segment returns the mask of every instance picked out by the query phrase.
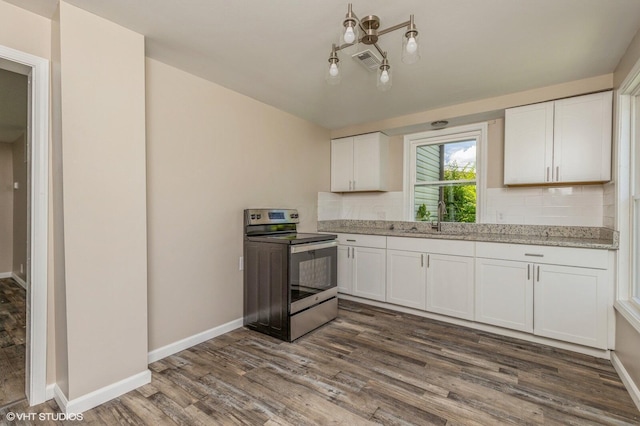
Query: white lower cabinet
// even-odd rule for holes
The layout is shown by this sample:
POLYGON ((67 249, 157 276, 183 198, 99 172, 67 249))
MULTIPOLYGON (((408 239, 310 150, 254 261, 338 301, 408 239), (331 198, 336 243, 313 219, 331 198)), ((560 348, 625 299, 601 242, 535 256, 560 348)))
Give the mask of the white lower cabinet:
POLYGON ((386 249, 359 247, 352 247, 352 256, 355 267, 354 270, 353 291, 352 295, 379 301, 385 301, 385 265, 386 249))
POLYGON ((387 302, 463 319, 474 320, 474 272, 473 243, 456 241, 393 237, 389 237, 387 243, 387 302), (451 253, 467 254, 467 256, 459 256, 451 253))
POLYGON ((397 250, 387 250, 387 278, 386 301, 391 303, 422 310, 426 310, 426 275, 425 254, 416 252, 397 250))
POLYGON ((606 274, 605 270, 551 265, 536 265, 536 277, 534 287, 534 334, 542 336, 579 344, 602 348, 607 348, 607 308, 608 304, 606 274))
POLYGON ((604 250, 574 249, 489 243, 477 243, 476 274, 476 321, 531 333, 540 336, 602 349, 608 349, 608 310, 610 305, 611 277, 608 271, 608 253, 604 250))
POLYGON ((519 331, 561 341, 608 350, 613 289, 610 253, 606 250, 588 249, 431 239, 338 234, 338 291, 342 293, 476 322, 519 331))
POLYGON ((493 259, 477 258, 476 266, 475 321, 531 333, 533 329, 533 281, 531 277, 531 265, 526 263, 493 259))
POLYGON ((427 279, 426 310, 432 312, 469 320, 474 320, 474 258, 469 257, 434 254, 427 254, 427 279))
POLYGON ((386 274, 386 237, 351 234, 338 234, 338 245, 337 279, 338 291, 343 294, 353 295, 379 301, 385 301, 386 295, 386 284, 385 280, 386 274))
POLYGON ((353 266, 351 258, 351 247, 345 246, 338 246, 337 251, 337 288, 340 293, 351 295, 353 291, 353 266))

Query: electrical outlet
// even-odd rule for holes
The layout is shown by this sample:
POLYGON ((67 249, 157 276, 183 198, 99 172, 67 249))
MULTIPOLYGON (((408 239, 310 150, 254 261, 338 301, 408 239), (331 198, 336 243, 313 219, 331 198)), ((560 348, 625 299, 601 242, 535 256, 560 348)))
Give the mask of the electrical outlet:
POLYGON ((505 216, 503 212, 497 212, 497 223, 500 224, 504 223, 505 221, 505 216))
POLYGON ((241 255, 239 258, 239 271, 243 271, 243 265, 244 267, 243 262, 244 264, 243 259, 243 258, 241 255))

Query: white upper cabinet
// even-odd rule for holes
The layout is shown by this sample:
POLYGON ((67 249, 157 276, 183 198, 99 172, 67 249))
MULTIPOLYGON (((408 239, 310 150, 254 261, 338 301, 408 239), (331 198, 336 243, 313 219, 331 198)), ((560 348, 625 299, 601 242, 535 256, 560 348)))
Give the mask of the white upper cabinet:
POLYGON ((611 176, 612 102, 611 91, 508 109, 505 113, 505 130, 504 185, 566 183, 604 182, 609 181, 611 176))
POLYGON ((381 132, 373 133, 331 140, 331 192, 372 191, 385 191, 387 186, 388 146, 388 137, 381 132))

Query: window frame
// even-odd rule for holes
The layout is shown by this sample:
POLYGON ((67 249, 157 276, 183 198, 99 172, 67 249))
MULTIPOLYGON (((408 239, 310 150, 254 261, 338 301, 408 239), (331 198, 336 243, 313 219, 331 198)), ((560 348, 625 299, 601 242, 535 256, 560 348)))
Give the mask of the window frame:
MULTIPOLYGON (((476 139, 476 223, 482 223, 487 221, 485 216, 486 190, 486 177, 487 151, 486 144, 488 129, 488 122, 483 122, 466 125, 405 135, 404 140, 404 171, 403 176, 404 186, 404 210, 403 215, 406 221, 415 221, 414 208, 414 192, 416 172, 416 150, 418 145, 460 142, 476 139)), ((450 184, 458 181, 445 181, 450 184)))
POLYGON ((619 232, 619 250, 615 253, 616 291, 614 305, 615 310, 626 319, 635 330, 640 333, 640 273, 640 223, 636 226, 636 215, 640 215, 640 201, 636 201, 640 196, 640 147, 635 147, 640 141, 640 61, 638 61, 615 93, 615 108, 614 150, 615 220, 614 228, 619 232))

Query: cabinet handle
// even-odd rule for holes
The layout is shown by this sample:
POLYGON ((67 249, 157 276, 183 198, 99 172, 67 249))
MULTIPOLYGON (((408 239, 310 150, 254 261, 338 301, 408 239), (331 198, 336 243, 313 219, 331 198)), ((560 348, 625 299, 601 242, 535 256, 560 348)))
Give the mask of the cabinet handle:
POLYGON ((540 278, 540 266, 537 266, 537 282, 539 282, 540 278))
POLYGON ((424 267, 424 254, 421 254, 421 267, 424 267))
POLYGON ((346 239, 347 242, 356 242, 356 240, 354 239, 346 239))
POLYGON ((427 268, 431 267, 430 266, 430 256, 428 253, 427 258, 427 268))
POLYGON ((355 259, 355 249, 356 248, 352 247, 352 258, 355 259))
POLYGON ((550 180, 550 167, 547 167, 546 170, 547 174, 546 172, 546 181, 549 182, 550 180))
POLYGON ((354 179, 353 184, 353 189, 355 192, 356 188, 356 182, 354 179))
POLYGON ((559 181, 559 166, 556 166, 556 175, 555 180, 558 181, 559 181))
POLYGON ((347 257, 350 258, 350 247, 347 247, 347 257))
POLYGON ((526 256, 537 257, 544 257, 544 254, 528 253, 523 254, 526 256))
POLYGON ((349 189, 351 192, 352 188, 352 182, 350 179, 349 184, 349 189))
POLYGON ((531 265, 529 263, 527 266, 527 280, 531 279, 530 278, 530 269, 531 265))

